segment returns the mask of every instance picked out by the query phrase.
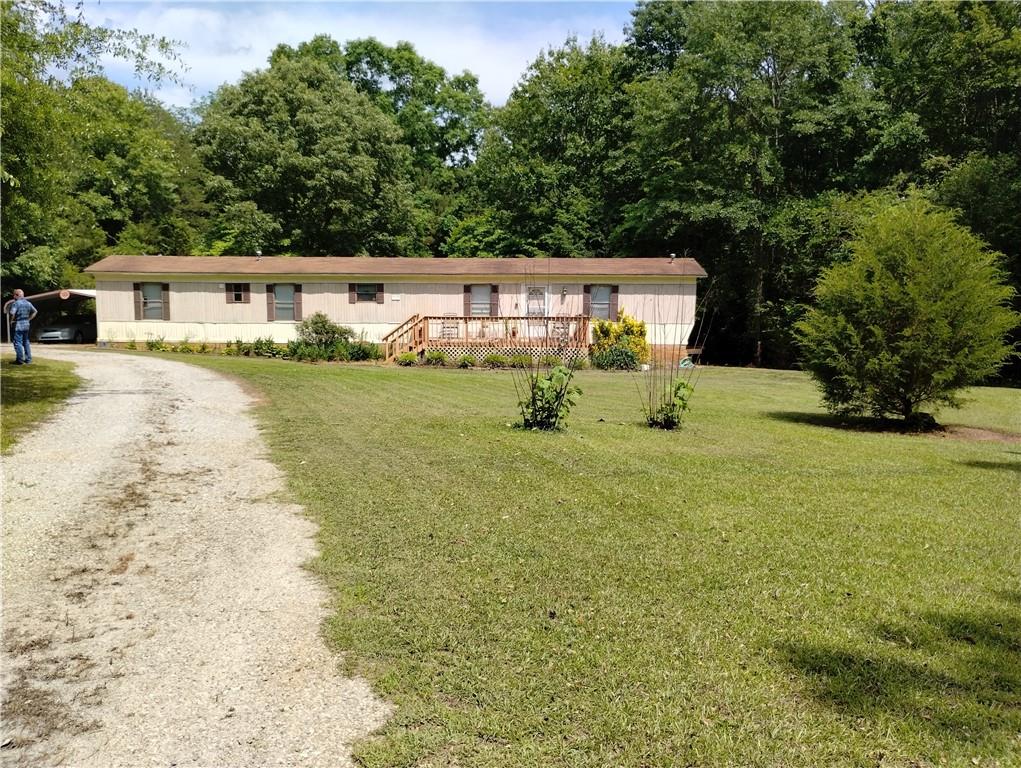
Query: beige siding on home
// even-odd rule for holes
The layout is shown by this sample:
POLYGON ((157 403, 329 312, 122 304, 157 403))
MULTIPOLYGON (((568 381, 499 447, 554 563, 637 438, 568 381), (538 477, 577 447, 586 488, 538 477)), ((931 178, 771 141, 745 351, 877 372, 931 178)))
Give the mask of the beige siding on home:
POLYGON ((658 345, 688 345, 694 321, 696 301, 696 287, 693 282, 686 284, 623 284, 619 286, 618 306, 620 311, 645 322, 647 327, 647 337, 650 343, 658 345))
POLYGON ((375 324, 384 323, 396 325, 402 323, 413 315, 441 315, 449 313, 461 314, 463 307, 463 284, 439 283, 384 283, 384 304, 373 302, 349 302, 349 283, 304 282, 302 286, 303 315, 307 316, 319 310, 335 321, 347 325, 367 323, 375 324))
POLYGON ((129 282, 96 281, 97 296, 96 298, 97 320, 100 324, 106 321, 134 321, 134 305, 133 284, 129 282))
POLYGON ((624 284, 619 286, 618 310, 649 323, 678 323, 694 318, 695 298, 695 284, 640 284, 634 285, 624 284))
MULTIPOLYGON (((100 339, 119 342, 161 337, 168 341, 192 340, 196 342, 223 343, 240 338, 246 340, 269 336, 280 342, 295 338, 295 323, 286 321, 267 322, 266 282, 250 282, 250 303, 227 304, 224 282, 205 280, 174 280, 172 276, 154 276, 145 281, 170 282, 169 321, 135 321, 133 287, 130 281, 97 281, 97 310, 100 339)), ((593 276, 578 282, 545 284, 542 280, 499 284, 499 311, 502 316, 522 316, 527 314, 527 289, 531 285, 545 288, 547 315, 582 315, 585 284, 619 284, 618 309, 648 323, 650 342, 658 344, 687 343, 694 319, 696 285, 693 278, 680 282, 640 282, 593 276)), ((464 306, 464 283, 384 281, 384 302, 349 302, 347 281, 301 281, 303 317, 321 310, 334 321, 349 326, 372 341, 379 341, 385 334, 415 314, 423 316, 462 315, 464 306)), ((281 277, 278 282, 295 282, 294 278, 281 277)))

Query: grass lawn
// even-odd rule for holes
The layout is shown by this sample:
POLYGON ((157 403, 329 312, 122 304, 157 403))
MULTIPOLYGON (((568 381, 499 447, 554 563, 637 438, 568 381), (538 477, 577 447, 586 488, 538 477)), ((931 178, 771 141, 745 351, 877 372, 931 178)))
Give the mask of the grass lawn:
POLYGON ((13 355, 6 355, 2 359, 0 377, 0 418, 2 425, 0 432, 0 453, 8 453, 20 435, 28 431, 58 408, 80 385, 80 379, 75 375, 72 364, 36 358, 29 366, 13 366, 13 355))
MULTIPOLYGON (((506 426, 517 417, 509 373, 307 365, 276 361, 203 358, 195 362, 234 374, 265 395, 258 411, 275 458, 289 476, 291 491, 321 526, 322 555, 313 566, 329 585, 335 602, 325 631, 331 643, 398 708, 378 737, 356 748, 367 766, 733 766, 1021 765, 1021 443, 850 431, 820 417, 817 392, 802 373, 706 368, 683 431, 668 434, 643 427, 632 378, 588 371, 579 377, 584 393, 563 434, 523 433, 506 426)), ((967 410, 943 414, 943 422, 1021 431, 1021 390, 979 389, 967 410)))

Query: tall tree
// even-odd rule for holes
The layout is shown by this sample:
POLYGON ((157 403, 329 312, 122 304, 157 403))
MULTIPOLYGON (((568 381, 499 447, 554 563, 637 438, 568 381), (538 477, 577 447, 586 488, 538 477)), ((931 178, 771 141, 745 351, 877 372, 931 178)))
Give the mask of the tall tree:
POLYGON ((619 206, 615 201, 627 184, 617 157, 627 138, 629 107, 623 88, 626 62, 620 49, 597 38, 583 46, 573 39, 540 55, 532 64, 487 133, 475 170, 476 213, 463 221, 454 234, 448 251, 453 255, 472 255, 472 245, 479 235, 500 245, 501 255, 550 256, 608 256, 609 238, 619 206))
POLYGON ((729 309, 721 331, 740 359, 749 353, 758 364, 768 360, 764 350, 768 279, 781 255, 767 236, 771 221, 791 198, 808 198, 829 190, 854 189, 865 172, 857 164, 882 124, 883 106, 875 101, 858 62, 854 34, 865 20, 860 9, 801 3, 694 3, 677 10, 670 26, 645 24, 644 14, 662 12, 650 5, 637 8, 635 24, 646 37, 630 41, 638 50, 672 51, 671 56, 652 59, 671 66, 633 85, 636 102, 634 154, 641 169, 642 198, 627 207, 619 236, 639 252, 666 245, 669 250, 692 249, 720 279, 720 293, 729 309), (649 30, 683 34, 683 45, 651 41, 649 30))
POLYGON ((182 189, 194 198, 201 195, 198 178, 186 179, 182 161, 191 153, 187 143, 174 145, 164 132, 179 129, 175 118, 160 107, 99 76, 78 79, 66 92, 67 107, 76 125, 72 138, 75 160, 70 179, 74 203, 69 222, 78 236, 68 244, 70 259, 78 266, 86 266, 104 251, 186 254, 192 252, 195 230, 190 218, 201 214, 200 198, 192 200, 200 209, 189 213, 183 210, 182 189))
POLYGON ((62 4, 45 0, 20 0, 5 4, 0 20, 3 44, 0 56, 0 91, 3 95, 0 126, 3 143, 0 172, 0 226, 3 254, 2 275, 17 278, 31 288, 46 288, 74 278, 74 270, 68 262, 68 210, 78 206, 72 195, 76 170, 76 143, 90 127, 75 120, 69 106, 68 89, 76 80, 100 73, 102 58, 110 56, 133 62, 136 73, 156 81, 173 75, 163 61, 176 59, 170 41, 128 30, 109 29, 89 25, 62 4))
POLYGON ((194 134, 198 150, 207 168, 218 177, 209 193, 222 208, 242 202, 254 203, 257 212, 270 217, 277 227, 262 227, 265 234, 280 233, 260 248, 267 253, 400 255, 415 250, 409 152, 395 123, 328 63, 313 56, 275 56, 269 68, 245 75, 238 85, 223 85, 201 111, 202 121, 194 134))
POLYGON ((1015 0, 1000 2, 965 1, 955 2, 879 3, 861 37, 861 46, 870 63, 874 82, 894 112, 916 122, 927 138, 929 153, 959 158, 974 150, 988 154, 1021 151, 1021 4, 1015 0))
POLYGON ((295 47, 279 45, 272 57, 273 62, 308 57, 322 62, 348 79, 353 86, 396 122, 411 153, 416 238, 408 255, 438 255, 447 236, 452 212, 459 207, 467 168, 474 161, 489 110, 475 76, 467 71, 450 76, 443 68, 421 56, 409 42, 388 46, 373 38, 349 41, 343 47, 329 36, 320 35, 295 47))

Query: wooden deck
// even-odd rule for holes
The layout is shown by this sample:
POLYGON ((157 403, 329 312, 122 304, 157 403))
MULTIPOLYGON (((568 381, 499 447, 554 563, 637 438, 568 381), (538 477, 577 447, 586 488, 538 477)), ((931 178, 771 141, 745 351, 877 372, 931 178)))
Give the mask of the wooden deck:
POLYGON ((588 353, 590 318, 583 316, 513 316, 507 317, 485 316, 414 316, 384 337, 386 359, 390 361, 407 352, 422 354, 431 350, 441 350, 449 355, 497 353, 507 355, 517 354, 558 355, 565 358, 588 353))

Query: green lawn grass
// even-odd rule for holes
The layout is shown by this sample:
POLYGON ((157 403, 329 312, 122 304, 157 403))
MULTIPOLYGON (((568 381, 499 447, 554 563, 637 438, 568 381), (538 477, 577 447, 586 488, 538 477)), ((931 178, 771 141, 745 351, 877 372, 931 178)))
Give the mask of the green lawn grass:
MULTIPOLYGON (((821 415, 816 391, 803 373, 705 368, 683 430, 673 434, 644 428, 632 377, 586 371, 578 377, 585 394, 561 434, 526 433, 506 426, 517 417, 509 373, 305 365, 286 362, 205 358, 198 362, 238 376, 265 395, 258 410, 275 459, 287 473, 293 495, 319 523, 322 554, 313 566, 332 590, 333 610, 324 630, 332 644, 398 708, 378 737, 357 746, 357 757, 369 766, 733 766, 1021 765, 1021 444, 843 429, 821 415)), ((978 388, 964 411, 944 413, 941 421, 1020 431, 1021 391, 978 388)))
POLYGON ((13 356, 3 356, 0 378, 0 453, 8 453, 21 435, 30 430, 57 409, 80 386, 80 380, 74 373, 72 364, 36 358, 29 366, 13 366, 13 356))

